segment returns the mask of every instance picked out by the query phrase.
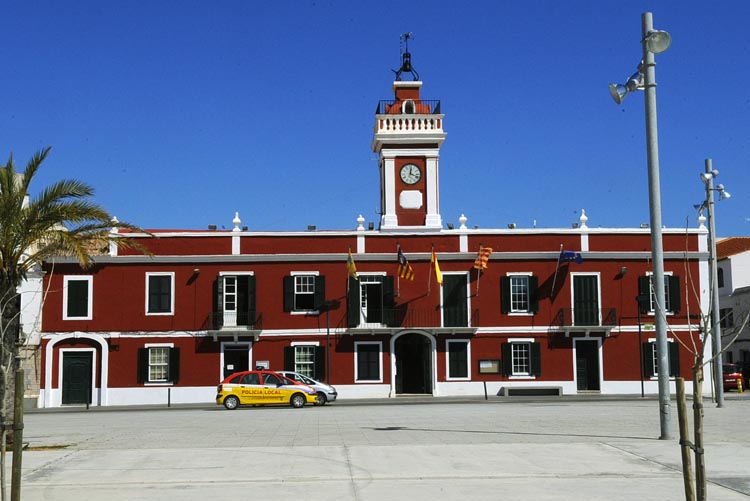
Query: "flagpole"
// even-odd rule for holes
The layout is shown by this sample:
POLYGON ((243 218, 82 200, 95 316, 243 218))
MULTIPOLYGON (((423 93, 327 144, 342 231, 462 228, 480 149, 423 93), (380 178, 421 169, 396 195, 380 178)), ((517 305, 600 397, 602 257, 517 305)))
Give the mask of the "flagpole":
POLYGON ((561 257, 562 256, 563 244, 561 244, 560 247, 560 251, 558 255, 558 259, 555 274, 553 280, 552 288, 550 294, 550 301, 553 301, 554 297, 554 293, 557 275, 558 274, 561 257))
MULTIPOLYGON (((397 270, 397 297, 400 297, 400 273, 398 267, 397 270)), ((400 243, 397 242, 397 263, 398 261, 398 257, 400 253, 400 243)), ((400 262, 399 264, 396 266, 400 266, 400 262)))
MULTIPOLYGON (((480 280, 482 272, 481 263, 480 265, 480 266, 477 270, 477 281, 476 296, 479 297, 479 290, 480 280)), ((482 244, 480 242, 479 247, 480 247, 477 260, 478 259, 480 259, 480 263, 481 261, 482 244)))
MULTIPOLYGON (((430 269, 428 273, 428 288, 427 295, 430 295, 431 289, 431 281, 432 269, 430 269)), ((434 267, 433 266, 434 250, 434 244, 432 244, 431 254, 430 259, 430 268, 434 267)))

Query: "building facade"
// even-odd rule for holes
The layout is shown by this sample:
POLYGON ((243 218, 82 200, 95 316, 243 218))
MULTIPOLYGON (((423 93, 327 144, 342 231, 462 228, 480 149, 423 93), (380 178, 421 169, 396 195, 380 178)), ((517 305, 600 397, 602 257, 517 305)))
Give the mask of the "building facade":
MULTIPOLYGON (((651 244, 649 228, 614 229, 590 228, 584 211, 575 229, 470 228, 462 214, 458 228, 443 224, 439 202, 439 156, 446 135, 439 101, 421 99, 422 81, 394 81, 392 99, 378 102, 371 149, 379 156, 381 217, 378 227, 367 227, 361 215, 350 230, 332 231, 268 232, 247 230, 236 213, 232 230, 164 231, 128 235, 150 250, 151 256, 113 247, 86 270, 64 257, 48 264, 45 271, 38 406, 152 404, 214 401, 216 383, 233 372, 256 367, 295 370, 335 385, 341 398, 387 398, 402 395, 453 396, 534 392, 625 394, 658 393, 653 301, 650 273, 651 244)), ((697 336, 697 323, 690 317, 707 299, 684 293, 692 280, 704 285, 707 275, 706 230, 663 230, 671 375, 690 378, 692 336, 697 336)))
POLYGON ((741 362, 746 365, 750 365, 750 334, 745 323, 750 311, 750 237, 732 237, 717 241, 717 279, 720 297, 720 321, 723 345, 728 349, 723 356, 723 362, 741 362))

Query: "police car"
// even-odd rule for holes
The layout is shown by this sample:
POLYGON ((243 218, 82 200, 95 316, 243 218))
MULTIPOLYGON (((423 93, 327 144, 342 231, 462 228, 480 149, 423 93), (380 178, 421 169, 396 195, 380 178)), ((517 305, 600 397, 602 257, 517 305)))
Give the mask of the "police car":
POLYGON ((271 405, 288 404, 295 408, 300 408, 307 404, 315 404, 317 400, 317 394, 315 390, 305 385, 292 380, 275 372, 266 370, 253 370, 240 372, 231 375, 219 384, 217 388, 216 403, 230 410, 235 409, 240 405, 271 405))

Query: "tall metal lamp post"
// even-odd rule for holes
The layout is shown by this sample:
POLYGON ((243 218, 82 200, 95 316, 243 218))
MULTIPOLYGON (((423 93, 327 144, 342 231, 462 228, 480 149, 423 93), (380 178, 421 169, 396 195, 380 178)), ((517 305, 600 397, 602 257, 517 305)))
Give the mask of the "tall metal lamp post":
POLYGON ((705 185, 706 193, 706 199, 701 208, 707 208, 709 228, 709 275, 711 303, 709 310, 711 314, 711 328, 713 363, 714 385, 717 407, 723 407, 724 401, 723 383, 722 350, 720 319, 720 312, 718 282, 716 240, 714 210, 714 191, 719 192, 719 200, 730 198, 730 194, 726 192, 723 185, 719 184, 714 189, 713 180, 720 173, 713 169, 711 159, 705 159, 705 172, 700 175, 701 179, 705 185))
POLYGON ((668 49, 671 43, 671 37, 667 32, 653 29, 652 13, 642 13, 642 36, 643 58, 638 67, 638 71, 631 76, 624 85, 609 84, 610 93, 617 104, 621 104, 627 93, 642 89, 645 93, 645 104, 650 220, 653 270, 652 285, 655 305, 654 309, 658 360, 658 379, 661 439, 670 439, 671 415, 671 408, 669 382, 669 364, 666 319, 664 312, 665 300, 662 230, 657 129, 655 66, 654 55, 663 52, 668 49))

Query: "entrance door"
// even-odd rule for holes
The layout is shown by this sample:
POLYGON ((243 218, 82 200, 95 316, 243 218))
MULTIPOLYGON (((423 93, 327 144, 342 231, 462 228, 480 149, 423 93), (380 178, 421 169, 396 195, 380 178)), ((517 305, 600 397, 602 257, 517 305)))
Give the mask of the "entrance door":
POLYGON ((419 334, 407 334, 398 338, 395 343, 396 371, 396 394, 432 394, 431 378, 432 373, 431 358, 431 343, 427 337, 419 334))
POLYGON ((468 326, 467 303, 467 275, 443 275, 443 326, 448 327, 464 327, 468 326))
POLYGON ((224 356, 223 377, 225 378, 237 372, 245 371, 249 370, 249 345, 224 345, 224 356))
POLYGON ((92 361, 93 357, 91 352, 62 352, 62 404, 84 404, 91 403, 92 381, 92 361))
POLYGON ((600 372, 599 367, 598 344, 598 340, 576 340, 575 345, 577 388, 578 391, 600 391, 600 372))

